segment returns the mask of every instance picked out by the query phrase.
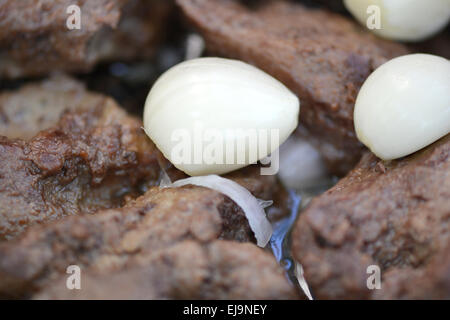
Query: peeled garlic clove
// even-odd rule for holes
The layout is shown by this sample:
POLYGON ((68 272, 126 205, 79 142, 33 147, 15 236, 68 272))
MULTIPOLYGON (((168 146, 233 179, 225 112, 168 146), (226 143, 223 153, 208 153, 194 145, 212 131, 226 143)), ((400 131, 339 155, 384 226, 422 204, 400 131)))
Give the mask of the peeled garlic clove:
POLYGON ((419 41, 429 37, 445 27, 450 19, 450 0, 434 0, 430 1, 420 0, 344 0, 344 4, 352 14, 362 25, 367 26, 368 20, 374 23, 377 18, 373 15, 379 14, 380 29, 375 28, 371 30, 380 36, 395 40, 408 41, 419 41), (377 6, 376 12, 371 6, 377 6))
POLYGON ((199 58, 180 63, 163 74, 154 85, 145 101, 144 122, 145 131, 165 156, 179 169, 191 175, 221 174, 238 169, 265 157, 285 141, 297 126, 299 113, 299 99, 281 83, 262 71, 243 62, 219 58, 199 58), (257 139, 239 144, 239 139, 247 133, 257 139), (264 140, 267 144, 267 150, 263 149, 264 140))
POLYGON ((372 152, 382 159, 389 160, 405 156, 419 150, 444 136, 450 132, 450 61, 441 57, 425 54, 412 54, 393 59, 382 65, 369 76, 361 88, 356 101, 354 112, 354 123, 357 136, 372 152))

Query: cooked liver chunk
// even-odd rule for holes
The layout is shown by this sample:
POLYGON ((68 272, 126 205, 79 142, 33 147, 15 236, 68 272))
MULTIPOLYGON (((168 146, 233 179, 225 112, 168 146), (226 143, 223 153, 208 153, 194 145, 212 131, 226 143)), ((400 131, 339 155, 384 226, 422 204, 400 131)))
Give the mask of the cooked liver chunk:
POLYGON ((0 78, 17 78, 27 76, 47 75, 50 71, 87 72, 98 62, 115 59, 125 59, 148 58, 152 56, 158 43, 161 39, 168 20, 168 15, 173 3, 163 0, 97 0, 93 1, 77 0, 42 0, 38 1, 30 0, 6 0, 0 2, 0 78), (81 29, 69 30, 65 24, 70 15, 65 11, 71 5, 78 5, 81 11, 81 29))
POLYGON ((40 82, 35 82, 24 86, 17 90, 0 92, 0 135, 5 136, 11 139, 19 138, 25 140, 29 140, 41 131, 49 128, 57 124, 63 114, 71 111, 83 109, 88 109, 92 106, 103 104, 106 97, 100 94, 88 92, 83 84, 69 77, 62 75, 57 75, 40 82))
MULTIPOLYGON (((183 298, 215 299, 224 298, 296 298, 297 294, 271 254, 253 244, 239 244, 238 242, 254 242, 254 237, 242 210, 227 197, 210 189, 189 186, 180 188, 166 188, 152 187, 146 194, 118 209, 103 210, 92 215, 82 214, 65 218, 53 223, 33 227, 16 239, 0 244, 0 296, 15 297, 29 297, 37 293, 36 298, 183 298), (68 291, 65 286, 66 268, 71 264, 79 265, 85 277, 83 290, 78 293, 68 291), (232 240, 236 242, 217 241, 217 239, 232 240)), ((243 179, 237 174, 231 178, 245 187, 256 196, 263 199, 276 199, 275 177, 263 181, 253 168, 246 168, 242 173, 243 179)), ((275 202, 275 206, 281 208, 285 205, 275 202)))
POLYGON ((306 134, 321 152, 327 163, 331 173, 341 175, 349 171, 360 158, 363 148, 356 138, 353 125, 353 108, 357 93, 363 82, 374 69, 391 58, 408 53, 402 45, 380 39, 366 31, 356 23, 338 14, 319 9, 306 8, 300 4, 281 1, 266 1, 254 2, 248 7, 241 2, 229 0, 176 0, 188 19, 204 37, 210 54, 242 60, 255 65, 277 78, 299 96, 301 101, 300 123, 304 127, 306 134))
POLYGON ((87 91, 78 82, 65 78, 57 78, 13 92, 0 94, 0 239, 10 238, 18 234, 31 225, 82 212, 91 213, 103 208, 109 208, 123 205, 127 197, 136 197, 143 193, 148 185, 155 184, 159 178, 160 168, 158 160, 161 154, 141 129, 141 121, 129 115, 111 99, 105 96, 87 91))
POLYGON ((315 297, 324 299, 337 298, 419 298, 423 299, 436 298, 450 299, 450 134, 417 153, 385 164, 370 153, 365 154, 357 167, 353 170, 334 187, 322 195, 315 198, 300 216, 293 232, 293 252, 296 259, 302 263, 306 278, 315 297), (366 283, 368 276, 366 270, 369 265, 378 265, 381 269, 381 290, 368 290, 366 283))
POLYGON ((156 251, 146 256, 141 256, 140 261, 132 264, 125 269, 113 274, 95 273, 89 273, 83 277, 85 286, 80 290, 67 290, 65 283, 66 277, 57 280, 32 298, 37 299, 215 299, 293 299, 298 298, 293 288, 288 282, 282 270, 270 253, 265 252, 253 244, 218 240, 203 244, 197 241, 185 240, 166 249, 156 251))

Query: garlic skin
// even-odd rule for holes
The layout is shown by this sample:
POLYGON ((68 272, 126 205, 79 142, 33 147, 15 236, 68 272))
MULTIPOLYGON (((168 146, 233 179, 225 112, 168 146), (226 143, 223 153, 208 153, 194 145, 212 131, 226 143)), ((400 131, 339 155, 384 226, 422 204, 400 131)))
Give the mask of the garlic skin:
POLYGON ((266 215, 264 208, 261 203, 273 202, 271 201, 264 201, 256 198, 246 189, 239 184, 231 180, 215 175, 206 175, 208 176, 191 177, 175 181, 168 187, 180 187, 188 185, 194 185, 209 188, 217 191, 225 195, 235 202, 240 207, 244 213, 254 234, 257 241, 257 245, 264 248, 270 240, 273 232, 272 226, 266 215))
POLYGON ((364 26, 366 26, 367 20, 371 14, 366 11, 371 4, 380 7, 380 16, 381 28, 372 30, 375 34, 389 39, 414 42, 423 40, 433 35, 445 27, 450 19, 450 0, 433 0, 429 1, 423 0, 344 0, 345 6, 356 19, 364 26))
POLYGON ((287 188, 299 190, 304 190, 309 188, 313 188, 325 183, 329 178, 329 174, 327 171, 326 165, 320 153, 307 139, 300 136, 292 135, 280 148, 280 167, 278 175, 280 179, 287 188))
MULTIPOLYGON (((179 169, 192 176, 212 174, 223 174, 244 167, 265 157, 280 146, 297 127, 300 105, 299 99, 280 82, 264 72, 248 64, 239 61, 220 58, 199 58, 180 63, 167 71, 156 81, 147 98, 144 110, 144 123, 145 131, 164 155, 179 169), (190 163, 180 163, 174 159, 173 152, 180 141, 174 141, 174 133, 181 129, 189 132, 192 137, 190 147, 193 154, 199 146, 204 151, 207 145, 205 141, 199 143, 194 136, 198 126, 203 128, 202 135, 211 128, 224 139, 224 145, 235 144, 235 155, 247 154, 245 163, 228 163, 213 163, 199 162, 194 160, 190 163), (246 130, 278 130, 279 138, 277 142, 268 141, 267 152, 258 149, 258 157, 252 156, 249 152, 249 144, 237 146, 236 137, 228 132, 241 129, 246 130)), ((224 158, 227 151, 224 146, 224 158)))
POLYGON ((444 58, 427 54, 411 54, 392 59, 375 70, 363 84, 357 97, 354 112, 354 124, 358 139, 370 149, 375 155, 384 160, 396 159, 413 153, 432 143, 450 132, 450 61, 444 58))

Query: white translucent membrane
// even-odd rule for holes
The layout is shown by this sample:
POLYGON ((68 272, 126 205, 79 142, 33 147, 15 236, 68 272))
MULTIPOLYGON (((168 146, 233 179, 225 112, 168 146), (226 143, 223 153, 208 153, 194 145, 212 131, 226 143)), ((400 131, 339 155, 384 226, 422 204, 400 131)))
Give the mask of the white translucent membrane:
POLYGON ((286 187, 298 190, 316 186, 322 183, 329 178, 325 164, 319 152, 305 139, 295 136, 291 136, 280 148, 279 157, 280 161, 279 176, 281 180, 286 187))
POLYGON ((313 298, 310 292, 309 287, 304 276, 303 268, 301 264, 296 261, 294 261, 295 263, 295 276, 296 276, 300 286, 303 291, 308 298, 309 300, 313 300, 313 298))
POLYGON ((188 36, 186 42, 186 51, 185 60, 189 60, 198 58, 202 55, 205 48, 205 44, 204 39, 199 35, 194 33, 189 35, 188 36))
POLYGON ((249 191, 237 183, 231 180, 215 175, 200 176, 183 179, 171 183, 169 177, 164 172, 161 181, 161 187, 179 187, 187 185, 194 185, 209 188, 217 191, 227 196, 237 204, 243 211, 249 223, 251 229, 254 233, 258 246, 265 247, 271 238, 273 230, 271 225, 266 216, 264 209, 272 204, 271 200, 267 201, 258 199, 252 195, 249 191))

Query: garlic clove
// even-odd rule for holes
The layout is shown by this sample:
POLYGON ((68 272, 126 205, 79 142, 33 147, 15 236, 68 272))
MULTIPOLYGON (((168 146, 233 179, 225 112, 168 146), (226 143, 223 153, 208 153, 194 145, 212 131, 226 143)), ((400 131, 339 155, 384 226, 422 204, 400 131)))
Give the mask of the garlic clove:
POLYGON ((179 169, 191 175, 223 174, 243 167, 265 157, 277 149, 297 127, 300 104, 298 98, 281 83, 266 73, 248 64, 239 61, 220 58, 199 58, 180 63, 163 74, 153 86, 146 100, 144 112, 144 123, 145 131, 165 156, 179 169), (209 158, 212 142, 216 146, 213 159, 209 158), (247 139, 243 144, 241 138, 248 133, 253 139, 247 139), (218 147, 223 151, 221 156, 218 147))
POLYGON ((433 35, 446 26, 450 18, 450 0, 435 0, 431 1, 417 0, 344 0, 344 4, 354 17, 364 26, 368 26, 368 21, 375 22, 377 13, 371 6, 377 6, 379 15, 380 28, 370 29, 375 33, 380 36, 391 39, 405 41, 420 41, 433 35))
POLYGON ((386 160, 394 159, 408 155, 432 143, 450 132, 450 61, 444 58, 427 54, 410 54, 393 59, 382 65, 371 74, 364 83, 357 97, 354 112, 354 124, 358 139, 380 158, 386 160))

